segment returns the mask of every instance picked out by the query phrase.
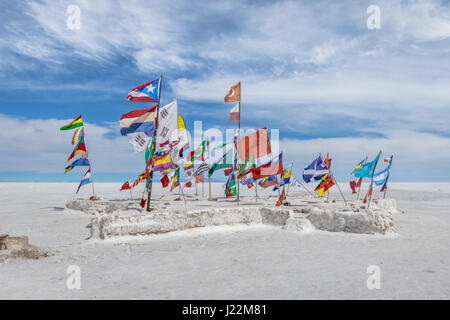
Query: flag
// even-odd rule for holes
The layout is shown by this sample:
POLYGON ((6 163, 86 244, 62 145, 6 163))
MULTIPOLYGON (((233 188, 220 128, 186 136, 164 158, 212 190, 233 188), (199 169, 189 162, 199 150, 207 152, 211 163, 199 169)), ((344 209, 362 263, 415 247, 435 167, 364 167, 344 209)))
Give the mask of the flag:
POLYGON ((350 186, 352 190, 352 194, 356 194, 356 188, 359 188, 361 186, 362 178, 357 179, 359 180, 354 181, 350 181, 350 186))
POLYGON ((180 182, 179 178, 180 172, 180 168, 176 168, 178 169, 175 169, 175 171, 172 183, 171 190, 171 191, 175 188, 179 186, 180 186, 180 182))
POLYGON ((70 162, 77 154, 83 153, 87 153, 86 146, 84 141, 84 137, 82 137, 80 141, 78 143, 66 162, 70 162))
POLYGON ((245 161, 252 153, 255 159, 256 159, 271 153, 271 149, 267 130, 265 127, 255 132, 240 139, 237 147, 238 149, 239 157, 241 161, 245 161))
POLYGON ((364 204, 368 202, 367 201, 370 197, 372 193, 372 184, 371 184, 367 193, 365 197, 364 198, 363 202, 364 204))
POLYGON ((182 183, 182 186, 183 190, 186 189, 191 189, 195 187, 196 183, 196 179, 192 178, 182 183))
POLYGON ((255 160, 253 153, 249 155, 249 157, 245 159, 244 163, 239 164, 239 175, 243 175, 247 174, 250 170, 256 167, 255 160))
POLYGON ((163 188, 165 188, 169 185, 170 181, 169 176, 167 174, 163 174, 163 176, 161 180, 160 181, 162 184, 163 188))
POLYGON ((195 178, 195 182, 198 183, 202 183, 204 182, 204 178, 203 175, 196 175, 195 178))
POLYGON ((132 133, 128 134, 128 138, 135 152, 140 152, 146 149, 147 145, 149 144, 152 139, 152 138, 151 134, 150 136, 145 132, 134 132, 136 133, 132 133))
POLYGON ((392 157, 388 157, 390 158, 384 158, 383 161, 386 162, 391 163, 392 157))
POLYGON ((316 189, 317 192, 320 197, 324 195, 323 194, 327 193, 332 186, 336 184, 335 183, 334 180, 332 176, 327 174, 327 175, 323 177, 323 180, 316 189))
POLYGON ((198 176, 207 171, 210 169, 209 159, 208 159, 203 162, 197 167, 196 176, 198 176))
POLYGON ((178 131, 179 135, 178 152, 182 153, 186 150, 190 148, 188 132, 187 131, 184 120, 181 114, 179 114, 178 117, 178 131))
POLYGON ((170 146, 175 142, 179 143, 178 142, 179 135, 178 128, 178 106, 176 100, 159 109, 157 125, 156 144, 156 152, 166 151, 170 150, 170 146))
POLYGON ((83 127, 80 127, 75 130, 72 140, 72 145, 76 145, 81 139, 83 136, 84 138, 84 131, 83 127))
POLYGON ((67 167, 66 166, 64 174, 71 171, 74 167, 79 166, 90 166, 89 160, 85 157, 83 157, 81 158, 76 160, 71 164, 67 167))
POLYGON ((272 176, 266 177, 260 180, 258 183, 264 189, 274 185, 278 184, 278 181, 276 176, 274 175, 272 176))
POLYGON ((285 187, 283 187, 282 193, 281 193, 279 198, 276 204, 276 206, 280 206, 282 205, 284 200, 286 200, 285 191, 285 187))
POLYGON ((389 174, 389 167, 387 167, 387 168, 379 172, 374 175, 373 180, 375 184, 375 185, 380 186, 378 185, 383 185, 388 178, 389 174))
POLYGON ((258 167, 251 169, 250 172, 252 173, 254 181, 255 180, 274 175, 283 174, 282 153, 279 154, 279 155, 268 162, 258 167))
POLYGON ((236 195, 237 194, 236 187, 236 181, 234 173, 234 171, 232 175, 231 173, 226 184, 225 189, 225 193, 226 197, 232 197, 236 195))
POLYGON ((84 126, 83 125, 83 122, 81 114, 79 117, 78 117, 74 120, 68 124, 60 128, 61 131, 65 130, 69 130, 84 126))
POLYGON ((187 161, 194 161, 199 159, 200 160, 204 160, 204 155, 206 148, 207 144, 207 140, 204 140, 197 148, 195 151, 191 151, 188 156, 187 159, 187 161))
POLYGON ((233 149, 230 148, 226 153, 224 153, 222 157, 216 162, 212 165, 208 171, 208 176, 210 176, 217 170, 223 169, 226 168, 232 168, 233 166, 232 162, 233 154, 233 149))
POLYGON ((387 188, 387 183, 388 179, 386 179, 381 189, 380 188, 380 192, 384 192, 387 188))
POLYGON ((131 185, 130 187, 129 181, 126 181, 122 186, 120 190, 120 191, 127 190, 131 189, 131 185))
POLYGON ((173 167, 170 156, 170 154, 168 151, 167 154, 157 159, 155 159, 155 161, 153 165, 153 171, 158 172, 156 171, 161 171, 166 170, 173 167))
POLYGON ((141 174, 136 178, 136 179, 131 186, 131 188, 132 188, 136 187, 139 183, 145 180, 146 180, 146 174, 145 172, 141 174))
POLYGON ((372 177, 372 176, 374 173, 375 168, 379 158, 380 154, 378 154, 376 158, 372 161, 371 162, 356 166, 354 171, 354 175, 356 178, 365 177, 372 177))
POLYGON ((135 102, 144 102, 159 103, 159 97, 161 78, 152 81, 141 85, 133 89, 127 96, 127 100, 135 102))
POLYGON ((83 177, 80 183, 76 192, 77 193, 78 193, 81 187, 86 184, 91 183, 91 169, 89 168, 83 177))
POLYGON ((156 111, 156 107, 146 109, 142 110, 134 110, 128 113, 122 115, 119 122, 121 128, 121 132, 122 136, 132 133, 139 132, 146 132, 148 136, 152 136, 154 132, 155 127, 156 111))
POLYGON ((240 105, 239 101, 230 111, 230 122, 232 122, 239 121, 240 105))
POLYGON ((306 183, 312 182, 314 180, 318 181, 319 180, 325 175, 329 173, 329 171, 326 166, 325 166, 321 157, 320 156, 314 160, 308 167, 304 168, 303 174, 303 178, 306 183))
POLYGON ((184 171, 188 171, 189 170, 194 169, 194 164, 191 160, 190 162, 185 163, 183 166, 184 171))
POLYGON ((280 182, 273 188, 273 192, 274 191, 278 189, 282 186, 286 185, 290 183, 291 173, 291 171, 285 170, 281 178, 280 177, 280 182))
POLYGON ((141 200, 140 204, 141 208, 144 208, 146 204, 146 199, 143 197, 141 200))
POLYGON ((331 166, 331 160, 333 159, 329 158, 329 154, 327 153, 325 160, 323 160, 323 163, 329 170, 331 166))
POLYGON ((233 85, 230 89, 228 93, 224 98, 224 101, 227 102, 235 102, 240 101, 240 82, 236 83, 238 84, 233 85))

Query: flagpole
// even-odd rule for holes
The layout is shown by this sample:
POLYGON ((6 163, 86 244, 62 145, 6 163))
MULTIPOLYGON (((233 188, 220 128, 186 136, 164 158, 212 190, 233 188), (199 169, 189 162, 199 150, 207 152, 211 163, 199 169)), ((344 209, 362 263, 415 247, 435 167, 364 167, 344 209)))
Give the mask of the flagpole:
MULTIPOLYGON (((208 169, 208 174, 209 190, 209 195, 208 200, 211 201, 211 176, 209 175, 209 171, 208 169)), ((210 164, 211 167, 210 149, 209 137, 207 140, 207 147, 208 157, 210 164)))
MULTIPOLYGON (((361 176, 361 183, 358 189, 357 198, 356 200, 359 200, 360 191, 362 184, 363 179, 361 176)), ((367 163, 368 158, 367 154, 365 160, 363 164, 367 163)))
MULTIPOLYGON (((155 122, 156 124, 154 128, 153 145, 153 159, 154 157, 154 153, 156 146, 156 142, 157 130, 159 113, 160 103, 162 84, 163 77, 161 74, 159 84, 158 102, 157 107, 156 118, 155 122)), ((150 183, 148 192, 147 205, 146 211, 150 212, 150 205, 152 189, 153 181, 153 176, 154 160, 152 160, 151 170, 150 175, 150 183)))
POLYGON ((390 172, 390 167, 392 163, 393 157, 393 155, 391 155, 391 157, 388 171, 388 175, 385 182, 386 187, 385 188, 383 198, 384 200, 386 196, 387 187, 387 183, 389 178, 390 173, 389 170, 390 172))
MULTIPOLYGON (((326 163, 325 162, 325 166, 328 168, 330 175, 338 188, 339 191, 344 201, 345 205, 347 205, 346 199, 345 198, 340 188, 338 183, 334 177, 332 173, 330 168, 328 167, 326 163)), ((323 157, 321 156, 323 155, 319 154, 321 158, 323 157)))
POLYGON ((204 173, 202 173, 202 198, 204 198, 204 173))
MULTIPOLYGON (((91 175, 91 179, 90 177, 92 190, 93 196, 94 201, 96 197, 95 195, 94 184, 92 177, 93 176, 92 171, 91 160, 89 158, 89 152, 88 154, 89 168, 91 175)), ((83 132, 85 145, 86 147, 86 151, 88 150, 87 143, 87 141, 86 136, 87 136, 84 124, 84 121, 83 123, 83 132)))
POLYGON ((291 180, 293 166, 293 162, 291 162, 290 169, 289 183, 286 191, 286 196, 288 196, 289 189, 291 180))
POLYGON ((258 197, 257 188, 258 183, 255 181, 255 187, 256 199, 255 203, 256 202, 258 201, 258 197))
MULTIPOLYGON (((382 151, 380 149, 378 156, 377 155, 377 160, 373 169, 371 177, 371 183, 369 189, 369 191, 371 187, 372 188, 373 183, 373 179, 377 164, 379 160, 379 156, 380 156, 382 151)), ((373 188, 371 193, 370 191, 368 206, 366 207, 368 208, 370 207, 371 199, 373 191, 373 188)))

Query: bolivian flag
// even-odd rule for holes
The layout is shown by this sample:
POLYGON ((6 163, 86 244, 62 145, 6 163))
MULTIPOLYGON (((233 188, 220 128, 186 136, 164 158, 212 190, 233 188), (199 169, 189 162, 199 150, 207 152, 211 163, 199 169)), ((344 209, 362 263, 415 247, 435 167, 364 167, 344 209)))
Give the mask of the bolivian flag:
POLYGON ((60 130, 69 130, 84 126, 83 125, 82 115, 81 117, 81 115, 78 117, 70 123, 60 128, 60 130))

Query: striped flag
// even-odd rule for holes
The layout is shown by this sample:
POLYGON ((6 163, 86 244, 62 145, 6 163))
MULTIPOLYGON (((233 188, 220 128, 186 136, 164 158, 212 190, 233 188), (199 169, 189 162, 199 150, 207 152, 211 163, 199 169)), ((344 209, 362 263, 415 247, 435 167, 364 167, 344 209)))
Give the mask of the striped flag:
POLYGON ((207 160, 201 163, 198 167, 196 172, 196 176, 198 176, 202 174, 204 172, 208 171, 210 168, 209 160, 207 158, 207 160))
POLYGON ((121 128, 121 132, 122 136, 137 132, 146 132, 149 136, 153 135, 155 127, 156 111, 156 107, 140 110, 134 110, 128 113, 122 115, 119 122, 121 128))

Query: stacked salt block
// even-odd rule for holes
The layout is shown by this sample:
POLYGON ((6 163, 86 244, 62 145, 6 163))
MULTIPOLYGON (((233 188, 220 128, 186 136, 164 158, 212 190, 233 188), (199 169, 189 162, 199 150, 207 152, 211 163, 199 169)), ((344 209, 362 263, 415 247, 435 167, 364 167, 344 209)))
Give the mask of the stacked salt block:
POLYGON ((294 231, 310 231, 316 229, 328 231, 374 234, 376 233, 383 234, 394 232, 394 227, 391 213, 396 211, 395 202, 384 201, 379 204, 375 203, 368 209, 363 205, 353 203, 346 207, 324 203, 315 203, 304 208, 282 208, 255 207, 215 208, 186 211, 154 211, 148 214, 127 215, 120 211, 117 215, 106 215, 94 218, 91 223, 91 239, 106 239, 120 236, 157 234, 194 228, 211 226, 245 224, 262 224, 274 226, 280 226, 284 229, 294 231))

